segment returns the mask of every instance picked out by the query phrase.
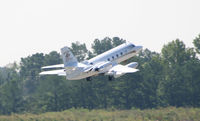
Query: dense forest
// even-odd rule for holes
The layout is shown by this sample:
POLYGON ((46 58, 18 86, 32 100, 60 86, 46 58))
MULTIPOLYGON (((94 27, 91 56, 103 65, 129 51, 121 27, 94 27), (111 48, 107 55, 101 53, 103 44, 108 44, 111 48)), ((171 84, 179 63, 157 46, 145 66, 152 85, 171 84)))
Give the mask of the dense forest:
MULTIPOLYGON (((107 76, 97 76, 92 78, 92 81, 80 80, 66 80, 65 77, 53 76, 39 76, 42 66, 57 64, 63 63, 59 53, 60 52, 53 51, 48 54, 41 53, 37 53, 21 59, 19 64, 14 63, 0 68, 0 115, 8 115, 12 113, 23 113, 27 112, 32 113, 39 113, 53 111, 60 111, 72 108, 103 109, 113 108, 118 109, 132 109, 134 108, 145 109, 171 106, 180 107, 200 107, 200 60, 198 57, 200 53, 200 35, 193 40, 194 48, 186 48, 186 45, 179 39, 174 40, 163 46, 161 53, 158 53, 145 49, 139 53, 140 54, 122 63, 123 64, 127 64, 134 61, 139 63, 138 67, 140 71, 132 74, 128 74, 109 82, 107 76)), ((125 42, 125 40, 118 37, 111 38, 107 37, 101 40, 95 39, 91 46, 92 50, 88 50, 85 44, 77 42, 72 44, 70 48, 79 61, 82 61, 93 57, 125 42)))

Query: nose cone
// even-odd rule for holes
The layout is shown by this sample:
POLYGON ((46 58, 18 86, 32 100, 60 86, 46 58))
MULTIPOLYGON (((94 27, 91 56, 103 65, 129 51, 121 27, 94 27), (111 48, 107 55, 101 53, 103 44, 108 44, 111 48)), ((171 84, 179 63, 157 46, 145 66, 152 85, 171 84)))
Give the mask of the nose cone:
POLYGON ((137 52, 138 50, 138 52, 142 50, 143 46, 136 46, 135 48, 137 52))

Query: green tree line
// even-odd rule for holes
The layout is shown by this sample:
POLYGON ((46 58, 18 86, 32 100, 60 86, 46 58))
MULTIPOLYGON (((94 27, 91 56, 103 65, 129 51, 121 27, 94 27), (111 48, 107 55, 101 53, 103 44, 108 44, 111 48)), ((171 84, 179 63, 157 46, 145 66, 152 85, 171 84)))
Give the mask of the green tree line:
MULTIPOLYGON (((72 108, 103 109, 111 108, 122 109, 140 108, 144 109, 171 106, 182 107, 200 107, 200 61, 198 57, 200 53, 200 35, 193 40, 194 48, 186 48, 186 45, 179 39, 174 40, 163 46, 161 53, 157 53, 146 49, 140 52, 138 56, 135 56, 121 64, 127 64, 134 61, 139 63, 138 67, 140 71, 132 74, 127 74, 112 81, 108 81, 107 76, 99 76, 93 77, 92 81, 80 80, 66 80, 65 77, 53 76, 39 76, 42 66, 57 64, 62 63, 61 55, 57 52, 53 51, 48 54, 38 53, 32 55, 21 59, 20 64, 13 63, 5 67, 0 67, 0 115, 8 115, 12 113, 23 113, 28 112, 33 113, 37 113, 53 111, 60 111, 72 108)), ((72 44, 70 48, 79 61, 91 58, 125 42, 125 40, 118 37, 111 38, 107 37, 101 40, 95 39, 91 46, 93 50, 89 51, 86 46, 87 45, 77 42, 72 44)))

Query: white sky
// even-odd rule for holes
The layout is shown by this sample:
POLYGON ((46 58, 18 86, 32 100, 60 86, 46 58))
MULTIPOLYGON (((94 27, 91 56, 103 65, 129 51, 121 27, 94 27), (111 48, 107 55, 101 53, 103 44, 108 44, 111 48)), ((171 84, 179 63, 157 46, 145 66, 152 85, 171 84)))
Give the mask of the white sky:
POLYGON ((59 51, 61 47, 66 46, 64 45, 70 46, 72 41, 73 42, 77 41, 86 43, 88 48, 94 40, 96 38, 102 39, 107 36, 112 37, 116 36, 130 41, 138 45, 142 45, 150 50, 160 52, 163 45, 179 37, 189 47, 193 46, 192 41, 200 32, 200 0, 0 0, 0 66, 4 66, 15 61, 19 62, 21 57, 26 57, 37 52, 48 53, 54 50, 59 51))

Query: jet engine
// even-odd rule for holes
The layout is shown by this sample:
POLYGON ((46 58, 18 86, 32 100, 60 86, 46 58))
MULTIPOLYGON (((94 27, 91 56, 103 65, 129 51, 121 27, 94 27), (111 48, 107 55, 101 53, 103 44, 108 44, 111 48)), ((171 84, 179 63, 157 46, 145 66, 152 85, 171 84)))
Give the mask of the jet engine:
POLYGON ((112 63, 110 62, 104 62, 102 63, 101 63, 95 66, 92 70, 95 71, 100 71, 107 70, 107 69, 112 67, 112 63))
POLYGON ((100 72, 101 70, 102 73, 106 71, 111 68, 112 68, 112 63, 110 62, 101 62, 103 63, 99 63, 95 65, 85 69, 84 72, 88 72, 86 73, 93 71, 100 72))

